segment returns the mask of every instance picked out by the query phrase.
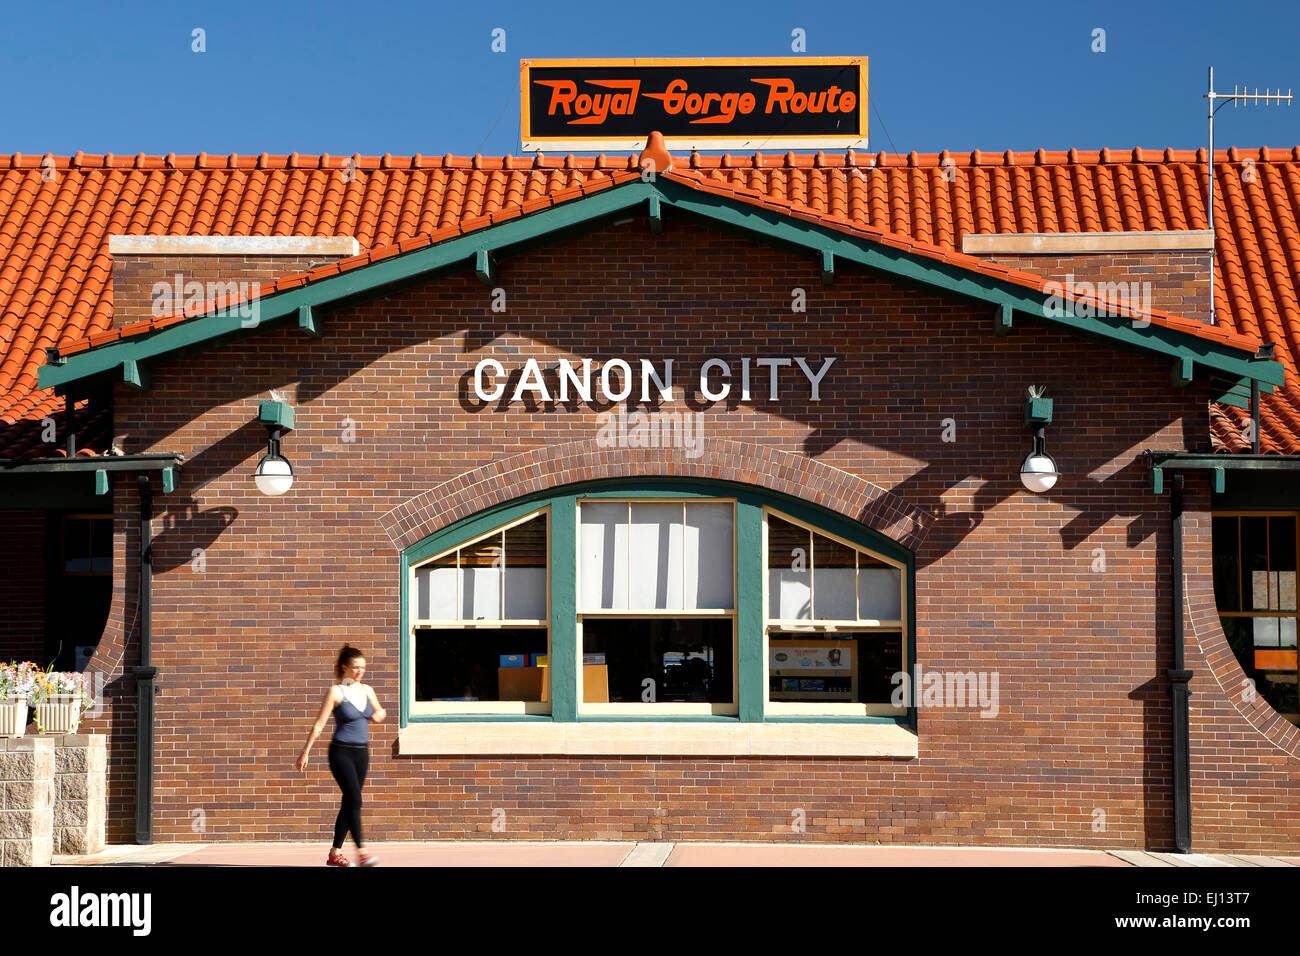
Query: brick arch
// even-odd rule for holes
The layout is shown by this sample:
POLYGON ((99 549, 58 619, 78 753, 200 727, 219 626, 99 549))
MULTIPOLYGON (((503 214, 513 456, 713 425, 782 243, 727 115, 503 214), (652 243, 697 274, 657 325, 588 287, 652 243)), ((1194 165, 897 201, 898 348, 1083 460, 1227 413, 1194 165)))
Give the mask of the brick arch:
POLYGON ((468 471, 412 498, 383 515, 379 521, 400 551, 461 519, 508 500, 579 482, 637 477, 676 477, 744 483, 805 500, 858 522, 917 552, 935 517, 931 513, 862 478, 806 457, 756 444, 726 439, 710 439, 697 457, 690 457, 683 448, 604 448, 582 441, 536 448, 468 471))

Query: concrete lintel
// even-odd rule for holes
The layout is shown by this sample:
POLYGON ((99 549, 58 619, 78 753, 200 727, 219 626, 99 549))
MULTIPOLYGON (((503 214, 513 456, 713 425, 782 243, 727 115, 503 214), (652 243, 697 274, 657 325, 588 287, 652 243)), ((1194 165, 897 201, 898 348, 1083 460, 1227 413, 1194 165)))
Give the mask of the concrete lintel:
POLYGON ((1209 230, 1178 230, 1174 231, 1146 231, 1063 233, 969 234, 962 237, 962 252, 975 255, 1004 254, 1059 254, 1149 252, 1210 252, 1213 237, 1209 230))
POLYGON ((917 758, 918 736, 896 724, 817 724, 813 723, 723 724, 708 722, 578 722, 451 721, 413 723, 398 733, 399 755, 484 754, 545 755, 836 756, 917 758))
POLYGON ((258 237, 236 236, 144 236, 112 235, 109 242, 109 253, 115 255, 180 255, 191 256, 208 255, 301 256, 322 255, 347 257, 359 254, 359 242, 353 237, 311 236, 280 236, 258 237))

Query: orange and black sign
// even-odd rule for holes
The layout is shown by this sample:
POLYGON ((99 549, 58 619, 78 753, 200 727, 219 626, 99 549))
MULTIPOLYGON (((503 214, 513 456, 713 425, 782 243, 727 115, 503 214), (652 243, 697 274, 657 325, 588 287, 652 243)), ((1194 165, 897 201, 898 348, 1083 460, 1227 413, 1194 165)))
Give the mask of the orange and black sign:
POLYGON ((719 59, 521 60, 522 132, 523 150, 616 150, 643 147, 649 132, 660 131, 670 149, 866 148, 867 142, 867 57, 822 58, 788 57, 763 59, 719 59))

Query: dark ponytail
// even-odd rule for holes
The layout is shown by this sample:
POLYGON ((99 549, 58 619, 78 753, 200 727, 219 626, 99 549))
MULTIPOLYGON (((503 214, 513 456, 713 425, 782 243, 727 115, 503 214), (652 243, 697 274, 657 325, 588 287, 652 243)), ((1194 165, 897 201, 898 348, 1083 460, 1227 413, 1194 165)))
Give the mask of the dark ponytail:
POLYGON ((343 676, 343 668, 359 657, 364 657, 363 653, 358 649, 350 645, 345 644, 337 659, 335 671, 336 673, 336 680, 341 680, 343 676))

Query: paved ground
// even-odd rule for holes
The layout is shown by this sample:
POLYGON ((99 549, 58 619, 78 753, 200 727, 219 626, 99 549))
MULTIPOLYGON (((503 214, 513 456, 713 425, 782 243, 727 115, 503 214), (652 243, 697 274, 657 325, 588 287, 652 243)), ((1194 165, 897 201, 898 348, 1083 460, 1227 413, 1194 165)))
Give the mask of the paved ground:
MULTIPOLYGON (((374 844, 370 848, 384 866, 652 866, 878 866, 901 867, 930 866, 1042 866, 1046 867, 1133 866, 1298 866, 1300 858, 1217 854, 1176 854, 1129 850, 1109 850, 920 846, 822 845, 770 843, 716 843, 451 841, 374 844)), ((273 843, 116 845, 91 856, 54 856, 54 866, 323 866, 328 849, 323 843, 273 843)), ((357 853, 353 845, 344 850, 355 861, 357 853)))

